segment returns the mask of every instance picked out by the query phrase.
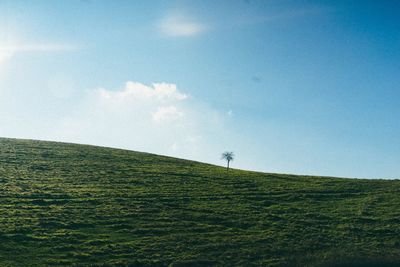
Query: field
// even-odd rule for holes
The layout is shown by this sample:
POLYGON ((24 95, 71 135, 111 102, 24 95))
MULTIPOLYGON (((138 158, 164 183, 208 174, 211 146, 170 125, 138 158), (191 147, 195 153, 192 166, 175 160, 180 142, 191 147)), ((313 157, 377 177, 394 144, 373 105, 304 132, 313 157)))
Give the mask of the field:
POLYGON ((400 266, 400 180, 378 180, 346 179, 262 173, 238 170, 227 171, 222 167, 162 156, 116 149, 72 144, 0 138, 0 266, 193 266, 400 266))

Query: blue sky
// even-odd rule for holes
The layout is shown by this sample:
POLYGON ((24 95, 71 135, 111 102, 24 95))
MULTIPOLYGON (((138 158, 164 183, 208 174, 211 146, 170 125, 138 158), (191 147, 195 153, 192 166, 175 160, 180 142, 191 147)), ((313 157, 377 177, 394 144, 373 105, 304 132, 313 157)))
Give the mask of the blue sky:
POLYGON ((216 1, 0 1, 0 136, 66 141, 125 148, 221 164, 220 153, 230 149, 237 154, 233 167, 272 172, 374 178, 398 178, 400 174, 399 114, 400 82, 400 5, 394 1, 216 1))

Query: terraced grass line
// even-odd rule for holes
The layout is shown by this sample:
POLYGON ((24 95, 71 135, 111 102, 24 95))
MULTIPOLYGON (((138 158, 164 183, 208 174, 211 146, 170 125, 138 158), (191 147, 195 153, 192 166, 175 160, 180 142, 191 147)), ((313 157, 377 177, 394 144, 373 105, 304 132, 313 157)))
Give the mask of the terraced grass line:
POLYGON ((395 266, 400 264, 400 180, 364 180, 270 174, 235 170, 227 172, 225 168, 185 160, 123 150, 74 144, 0 138, 0 266, 114 266, 334 266, 357 265, 395 266))

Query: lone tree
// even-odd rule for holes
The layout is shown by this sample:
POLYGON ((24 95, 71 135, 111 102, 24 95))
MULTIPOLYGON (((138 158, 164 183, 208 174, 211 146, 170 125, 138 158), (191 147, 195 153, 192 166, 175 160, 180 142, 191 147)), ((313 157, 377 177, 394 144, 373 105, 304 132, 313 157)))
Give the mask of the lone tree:
POLYGON ((232 152, 224 152, 222 155, 222 159, 225 159, 227 162, 227 172, 229 169, 229 165, 231 160, 232 162, 234 158, 234 153, 232 152))

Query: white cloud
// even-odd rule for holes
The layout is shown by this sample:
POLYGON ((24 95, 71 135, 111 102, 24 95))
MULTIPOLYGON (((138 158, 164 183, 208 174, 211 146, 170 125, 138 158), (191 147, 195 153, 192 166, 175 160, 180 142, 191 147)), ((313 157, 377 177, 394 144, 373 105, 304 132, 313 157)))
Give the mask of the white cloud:
POLYGON ((205 31, 206 27, 192 18, 190 18, 181 14, 171 14, 164 18, 160 23, 159 27, 162 33, 168 36, 177 37, 183 37, 194 36, 200 34, 205 31))
POLYGON ((141 83, 130 81, 129 80, 126 84, 124 89, 117 91, 112 91, 105 89, 98 89, 97 92, 100 97, 112 101, 127 101, 141 99, 149 99, 162 101, 171 100, 184 100, 188 96, 179 92, 175 84, 161 83, 153 83, 152 86, 147 86, 141 83))
POLYGON ((152 114, 153 121, 160 123, 163 122, 169 122, 174 121, 184 116, 183 112, 179 111, 175 106, 168 106, 166 107, 158 107, 157 111, 152 114))
POLYGON ((219 150, 223 150, 221 141, 224 134, 223 125, 224 114, 220 114, 208 106, 190 97, 177 88, 176 84, 166 83, 156 83, 149 85, 131 81, 127 81, 122 89, 115 90, 103 88, 88 90, 81 98, 80 103, 67 113, 57 117, 57 121, 50 127, 46 126, 42 127, 42 134, 32 137, 42 139, 84 143, 137 150, 210 162, 210 152, 218 161, 219 150))
POLYGON ((12 57, 17 53, 36 52, 63 52, 77 50, 79 47, 73 45, 67 44, 40 43, 34 44, 13 44, 8 42, 0 43, 0 64, 4 62, 12 57))

